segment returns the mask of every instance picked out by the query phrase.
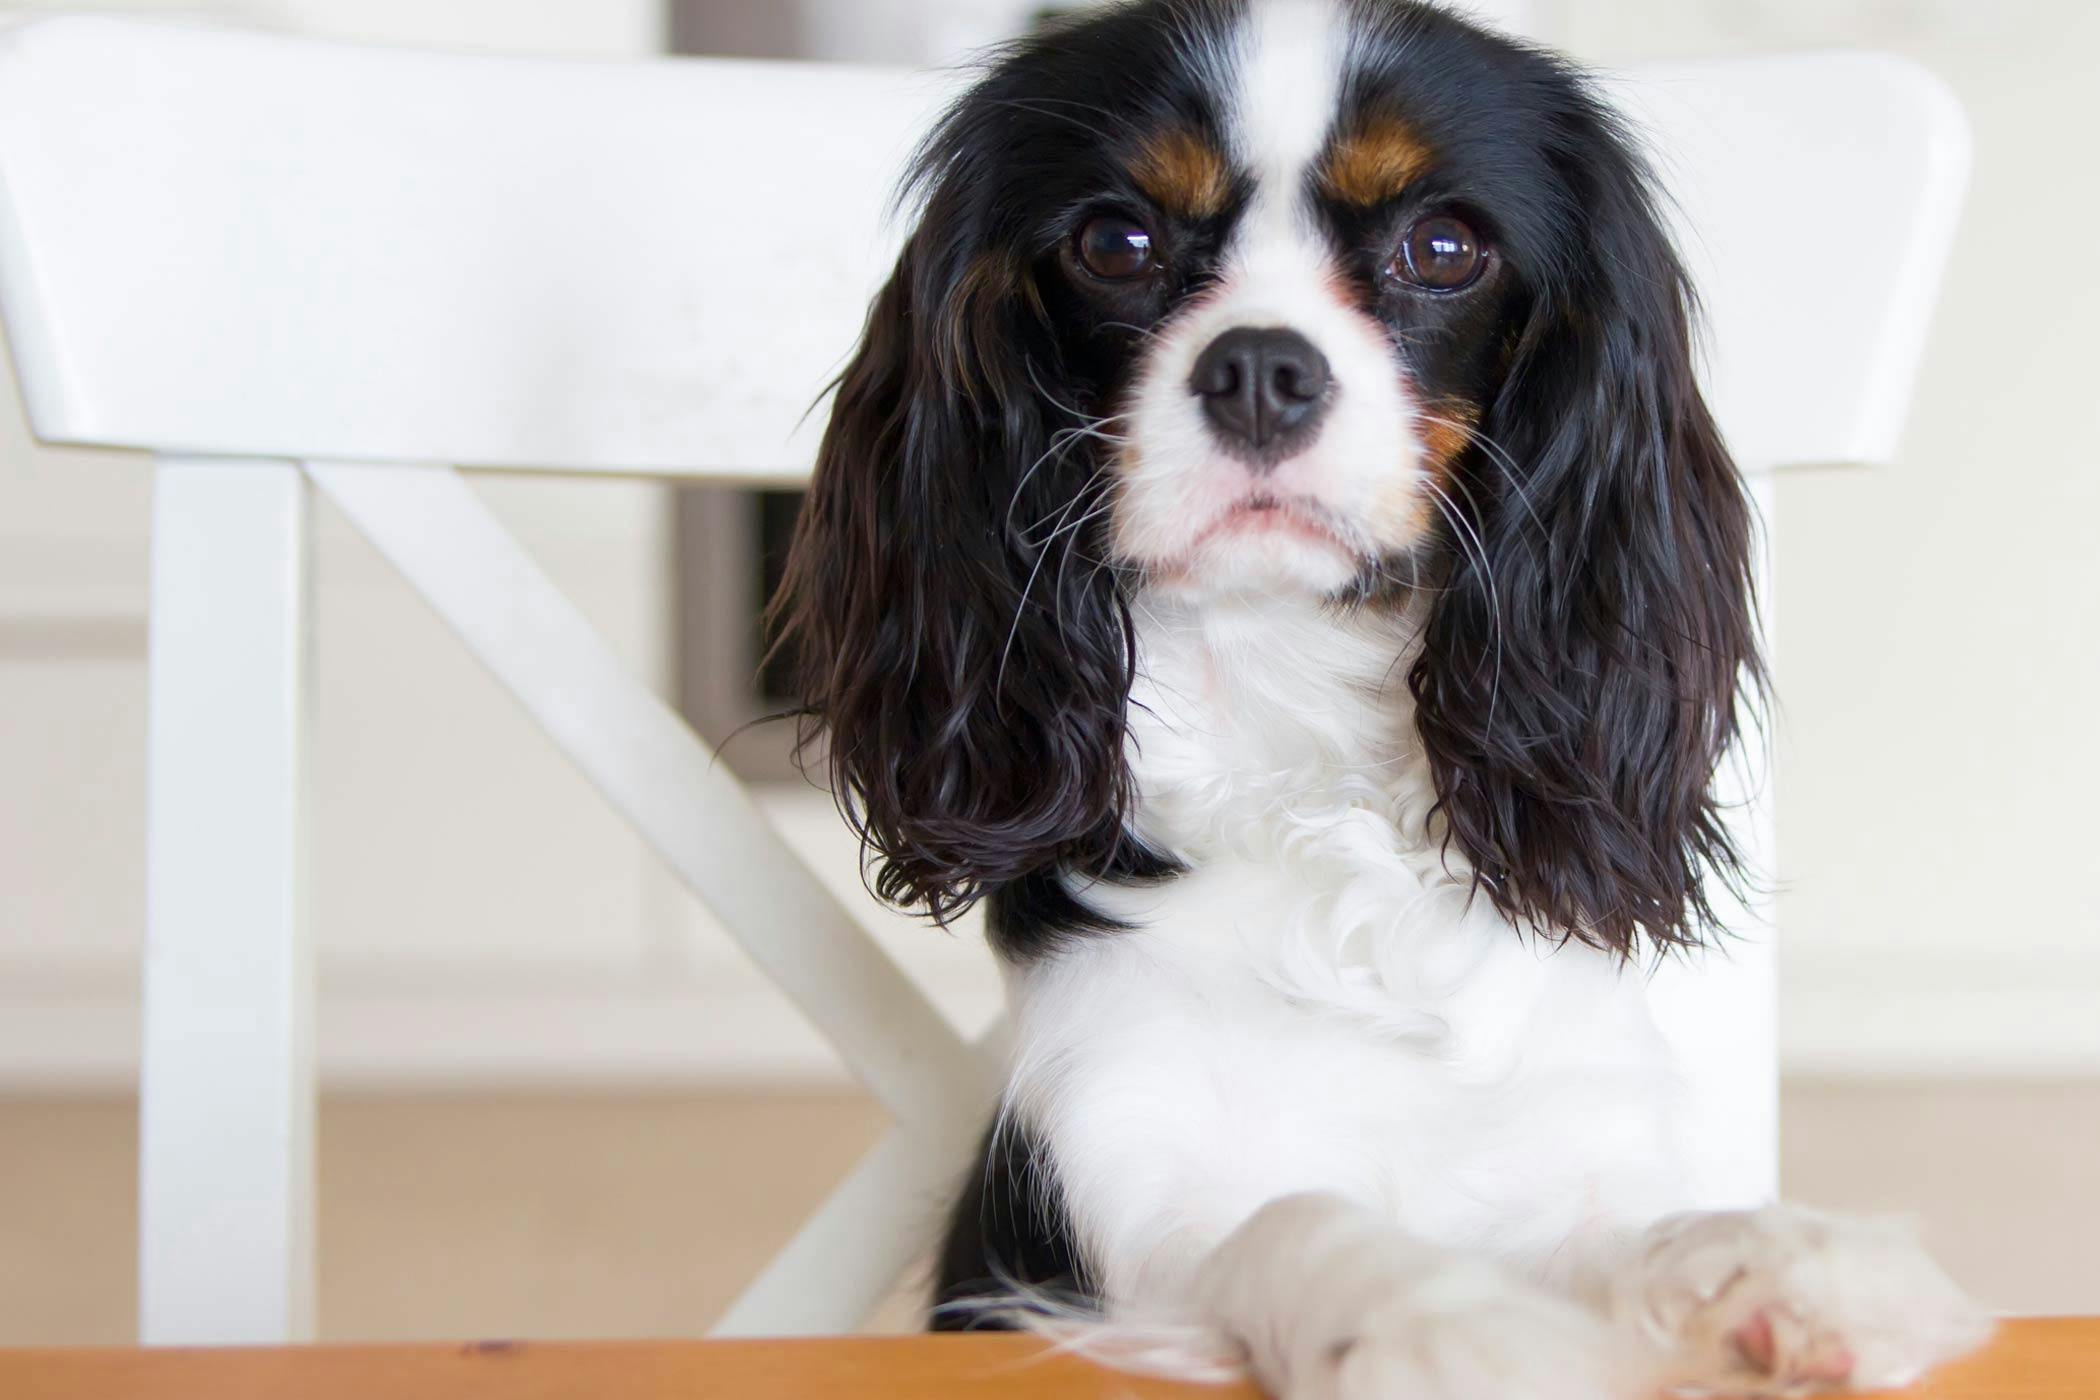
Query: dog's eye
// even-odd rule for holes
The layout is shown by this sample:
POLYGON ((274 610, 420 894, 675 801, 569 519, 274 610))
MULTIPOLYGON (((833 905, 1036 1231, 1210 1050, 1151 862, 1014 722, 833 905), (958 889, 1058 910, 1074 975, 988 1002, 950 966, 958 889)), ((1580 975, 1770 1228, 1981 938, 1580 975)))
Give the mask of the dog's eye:
POLYGON ((1447 292, 1461 290, 1477 279, 1487 263, 1485 244, 1473 228, 1462 220, 1447 214, 1429 216, 1415 223, 1406 233, 1390 272, 1401 280, 1430 291, 1447 292))
POLYGON ((1151 268, 1153 258, 1152 236, 1144 227, 1125 218, 1105 214, 1089 220, 1079 229, 1075 242, 1076 255, 1087 271, 1104 280, 1129 280, 1151 268))

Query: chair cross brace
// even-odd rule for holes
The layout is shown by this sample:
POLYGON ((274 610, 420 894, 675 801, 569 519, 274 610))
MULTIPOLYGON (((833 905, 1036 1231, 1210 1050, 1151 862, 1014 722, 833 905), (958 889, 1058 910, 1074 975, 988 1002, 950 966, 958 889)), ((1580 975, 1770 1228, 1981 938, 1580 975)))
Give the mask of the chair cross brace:
POLYGON ((646 689, 451 467, 163 459, 157 523, 159 582, 194 581, 165 595, 155 619, 153 723, 157 733, 183 726, 184 743, 156 743, 147 1004, 149 1041, 159 1005, 196 1011, 212 969, 241 968, 223 999, 230 1013, 200 1047, 165 1046, 147 1083, 142 1148, 142 1331, 147 1339, 199 1340, 199 1318, 214 1317, 212 1341, 283 1340, 311 1330, 313 1063, 296 1008, 312 1001, 312 958, 299 908, 308 620, 306 482, 318 487, 385 556, 835 1048, 898 1123, 722 1322, 729 1333, 829 1332, 853 1327, 915 1257, 924 1223, 895 1203, 921 1199, 929 1212, 996 1095, 996 1057, 964 1040, 780 837, 741 784, 665 703, 646 689), (225 1159, 223 1140, 183 1130, 201 1098, 228 1110, 239 1093, 268 1095, 252 1176, 200 1194, 199 1181, 225 1159), (269 907, 229 923, 214 906, 235 866, 269 907), (216 713, 234 696, 251 696, 248 715, 216 713), (274 829, 278 840, 257 852, 247 838, 274 829), (198 821, 212 807, 231 814, 225 823, 198 821), (231 1230, 237 1249, 205 1249, 231 1230))

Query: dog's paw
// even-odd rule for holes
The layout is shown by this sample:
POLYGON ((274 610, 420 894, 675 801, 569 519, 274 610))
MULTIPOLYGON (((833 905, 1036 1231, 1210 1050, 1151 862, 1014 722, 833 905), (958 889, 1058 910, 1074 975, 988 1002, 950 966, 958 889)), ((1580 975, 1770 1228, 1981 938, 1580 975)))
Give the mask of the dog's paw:
POLYGON ((1833 1390, 1867 1390, 1907 1386, 1936 1365, 1974 1350, 1990 1335, 1991 1323, 1924 1251, 1911 1228, 1897 1222, 1838 1217, 1777 1205, 1754 1211, 1679 1216, 1656 1225, 1614 1291, 1614 1311, 1677 1356, 1676 1383, 1685 1389, 1725 1395, 1782 1396, 1833 1390))
POLYGON ((1658 1372, 1654 1356, 1577 1305, 1496 1274, 1470 1270, 1438 1277, 1372 1302, 1329 1347, 1325 1366, 1296 1377, 1284 1400, 1440 1400, 1633 1400, 1652 1392, 1658 1372))
POLYGON ((1202 1307, 1244 1350, 1253 1375, 1280 1400, 1636 1400, 1655 1394, 1661 1357, 1643 1338, 1573 1301, 1532 1286, 1487 1258, 1450 1252, 1411 1238, 1370 1213, 1332 1197, 1301 1195, 1273 1202, 1255 1215, 1211 1258, 1202 1277, 1202 1307))

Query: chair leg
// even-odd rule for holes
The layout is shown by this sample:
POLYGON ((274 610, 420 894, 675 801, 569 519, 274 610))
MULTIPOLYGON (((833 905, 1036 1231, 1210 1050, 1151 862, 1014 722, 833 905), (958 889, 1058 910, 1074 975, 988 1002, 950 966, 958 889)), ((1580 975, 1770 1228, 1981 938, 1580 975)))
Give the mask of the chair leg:
POLYGON ((162 459, 156 473, 149 691, 148 879, 140 1107, 140 1332, 146 1344, 278 1343, 312 1335, 314 1123, 313 967, 302 903, 303 792, 307 722, 308 487, 293 463, 162 459))
MULTIPOLYGON (((1708 893, 1730 936, 1713 949, 1663 960, 1651 980, 1651 1000, 1683 1083, 1684 1141, 1696 1199, 1708 1209, 1750 1207, 1775 1199, 1779 1189, 1779 1089, 1775 910, 1772 892, 1776 840, 1772 750, 1766 726, 1747 714, 1743 736, 1716 779, 1732 833, 1752 872, 1752 886, 1742 898, 1716 880, 1708 893)), ((1767 526, 1757 560, 1766 645, 1772 641, 1770 532, 1774 515, 1771 477, 1752 480, 1752 495, 1767 526)))

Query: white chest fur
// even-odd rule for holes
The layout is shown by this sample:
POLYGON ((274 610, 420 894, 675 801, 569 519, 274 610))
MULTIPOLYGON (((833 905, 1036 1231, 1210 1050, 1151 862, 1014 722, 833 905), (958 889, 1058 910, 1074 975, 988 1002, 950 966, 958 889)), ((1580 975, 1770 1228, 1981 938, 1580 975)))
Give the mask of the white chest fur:
POLYGON ((1140 605, 1142 677, 1134 693, 1133 762, 1141 795, 1140 834, 1189 870, 1158 888, 1091 888, 1083 897, 1131 925, 1129 932, 1084 941, 1009 978, 1018 1036, 1011 1102, 1047 1146, 1078 1232, 1111 1298, 1173 1297, 1200 1254, 1265 1201, 1291 1191, 1325 1188, 1376 1206, 1426 1240, 1487 1249, 1535 1269, 1580 1224, 1646 1218, 1676 1203, 1671 1074, 1636 971, 1579 945, 1556 948, 1517 931, 1478 898, 1430 831, 1433 796, 1414 735, 1406 685, 1410 622, 1402 616, 1336 618, 1308 605, 1259 600, 1181 611, 1153 598, 1140 605))

